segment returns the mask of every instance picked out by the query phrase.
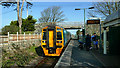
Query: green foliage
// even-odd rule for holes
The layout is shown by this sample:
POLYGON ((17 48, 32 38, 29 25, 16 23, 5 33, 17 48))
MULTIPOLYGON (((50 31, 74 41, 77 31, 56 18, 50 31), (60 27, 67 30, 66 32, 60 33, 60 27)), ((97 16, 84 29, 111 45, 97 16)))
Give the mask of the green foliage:
POLYGON ((6 50, 2 48, 2 52, 4 53, 8 52, 6 50))
MULTIPOLYGON (((35 32, 33 31, 25 31, 25 34, 30 34, 28 33, 32 34, 35 32)), ((24 32, 23 30, 22 35, 24 32)))
POLYGON ((7 35, 8 31, 10 34, 16 34, 17 31, 18 33, 19 27, 14 25, 8 25, 10 26, 6 26, 2 28, 2 34, 7 35))
MULTIPOLYGON (((19 29, 20 27, 19 31, 21 35, 22 29, 21 31, 22 21, 22 11, 24 10, 23 5, 24 7, 24 1, 27 1, 25 0, 17 0, 19 1, 13 0, 0 0, 0 6, 1 4, 4 8, 8 7, 7 8, 15 6, 14 10, 16 10, 18 14, 17 15, 19 23, 19 29)), ((27 5, 26 6, 27 9, 32 7, 33 4, 29 2, 26 2, 27 5)))
MULTIPOLYGON (((34 31, 35 30, 34 25, 37 21, 37 20, 32 17, 34 16, 29 15, 26 19, 22 19, 22 30, 23 32, 30 31, 34 31)), ((14 25, 19 26, 19 25, 18 21, 11 21, 10 25, 14 25)))
POLYGON ((32 45, 35 46, 34 42, 32 45))
POLYGON ((22 28, 23 31, 34 31, 35 30, 34 25, 37 21, 37 20, 32 18, 34 17, 30 15, 25 19, 23 19, 22 28))
POLYGON ((10 60, 10 59, 6 61, 3 61, 2 66, 2 68, 8 68, 14 64, 15 62, 10 60))
POLYGON ((35 54, 35 50, 36 46, 31 46, 29 50, 27 51, 30 52, 34 52, 35 54))
MULTIPOLYGON (((30 15, 25 19, 22 19, 22 32, 26 32, 27 34, 32 33, 34 33, 35 27, 34 29, 34 25, 37 21, 37 20, 32 18, 34 17, 30 15)), ((19 31, 19 25, 18 21, 11 21, 10 25, 6 26, 2 28, 2 34, 7 35, 8 31, 10 34, 17 34, 15 33, 19 31)))
POLYGON ((13 55, 10 55, 10 53, 5 53, 4 51, 3 56, 3 60, 4 60, 2 64, 2 67, 4 68, 14 66, 16 64, 18 66, 23 66, 27 64, 32 60, 30 59, 34 59, 37 55, 35 51, 36 46, 34 46, 30 47, 30 49, 28 48, 24 49, 19 49, 21 48, 17 45, 13 43, 12 42, 13 52, 15 48, 16 52, 13 53, 13 55), (4 58, 7 57, 7 59, 4 58), (31 55, 31 53, 32 53, 32 54, 31 55))
POLYGON ((11 21, 10 25, 12 25, 19 26, 18 21, 11 21))

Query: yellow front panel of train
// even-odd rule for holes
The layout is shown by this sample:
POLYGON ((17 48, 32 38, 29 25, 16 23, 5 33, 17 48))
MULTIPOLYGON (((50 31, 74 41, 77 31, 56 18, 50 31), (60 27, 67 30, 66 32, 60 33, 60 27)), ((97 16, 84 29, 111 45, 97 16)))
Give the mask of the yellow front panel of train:
POLYGON ((53 30, 50 30, 49 33, 49 47, 53 47, 54 46, 53 41, 53 30))

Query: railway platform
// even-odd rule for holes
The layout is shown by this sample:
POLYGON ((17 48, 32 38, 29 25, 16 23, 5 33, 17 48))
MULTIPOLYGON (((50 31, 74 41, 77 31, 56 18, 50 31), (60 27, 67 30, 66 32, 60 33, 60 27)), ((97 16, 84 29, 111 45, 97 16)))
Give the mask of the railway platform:
POLYGON ((76 67, 74 68, 79 67, 86 67, 90 68, 88 67, 92 68, 90 67, 94 68, 92 67, 97 68, 95 67, 99 68, 98 67, 100 68, 113 67, 119 68, 119 66, 118 66, 120 62, 119 60, 120 60, 118 57, 120 56, 115 56, 107 55, 99 54, 99 52, 94 50, 87 51, 84 49, 82 50, 79 48, 78 47, 79 44, 77 40, 71 40, 67 47, 63 53, 59 60, 55 66, 55 68, 67 67, 68 68, 72 68, 76 67))

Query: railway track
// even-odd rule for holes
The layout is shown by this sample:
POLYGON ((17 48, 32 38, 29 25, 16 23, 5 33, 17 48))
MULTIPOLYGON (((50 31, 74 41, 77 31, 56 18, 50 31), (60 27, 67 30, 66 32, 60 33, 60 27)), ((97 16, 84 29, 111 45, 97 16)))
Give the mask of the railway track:
POLYGON ((57 62, 59 58, 60 57, 45 57, 33 68, 53 68, 57 62))
MULTIPOLYGON (((58 61, 62 54, 58 57, 43 57, 43 59, 34 67, 37 68, 54 68, 54 67, 58 61)), ((62 52, 63 53, 65 49, 70 41, 70 39, 66 44, 66 45, 62 52)))

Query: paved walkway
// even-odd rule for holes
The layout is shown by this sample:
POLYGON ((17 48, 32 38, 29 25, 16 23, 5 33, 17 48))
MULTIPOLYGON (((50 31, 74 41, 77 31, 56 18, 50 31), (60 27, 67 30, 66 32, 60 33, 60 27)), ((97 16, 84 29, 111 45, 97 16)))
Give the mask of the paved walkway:
POLYGON ((103 66, 96 58, 93 54, 92 55, 90 51, 83 50, 80 50, 80 48, 78 48, 78 44, 79 45, 77 41, 78 40, 74 40, 72 51, 71 61, 70 65, 73 67, 103 67, 103 66))
POLYGON ((95 67, 100 68, 120 68, 120 55, 108 55, 110 54, 104 55, 99 53, 98 51, 94 50, 87 51, 84 49, 82 50, 79 48, 78 47, 79 44, 77 40, 71 40, 64 52, 60 58, 58 62, 55 67, 56 68, 66 67, 69 68, 75 68, 73 67, 77 68, 75 67, 80 68, 80 67, 83 68, 83 67, 87 68, 85 67, 90 68, 97 68, 95 67))
POLYGON ((110 67, 115 68, 120 68, 120 55, 116 55, 108 54, 105 55, 101 53, 99 53, 99 51, 92 50, 93 55, 101 62, 102 62, 105 67, 109 67, 112 68, 110 67))

